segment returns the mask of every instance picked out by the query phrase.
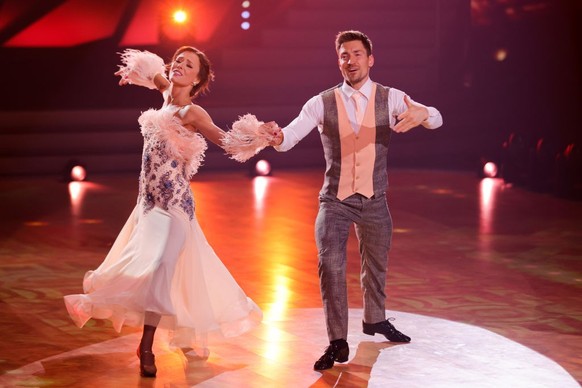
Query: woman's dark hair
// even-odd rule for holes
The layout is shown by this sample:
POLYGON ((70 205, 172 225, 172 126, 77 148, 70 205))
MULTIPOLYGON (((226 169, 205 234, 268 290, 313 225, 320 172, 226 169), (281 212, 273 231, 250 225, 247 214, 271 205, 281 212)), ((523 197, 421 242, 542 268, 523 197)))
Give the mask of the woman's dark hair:
POLYGON ((178 48, 174 54, 172 60, 172 64, 180 54, 186 51, 192 52, 198 56, 200 62, 199 77, 199 82, 192 89, 190 93, 190 97, 194 98, 199 95, 206 93, 209 89, 209 83, 214 80, 214 72, 212 71, 211 64, 207 56, 201 51, 194 47, 190 46, 183 46, 178 48))
POLYGON ((372 53, 372 43, 368 36, 363 33, 359 31, 353 30, 349 30, 347 31, 339 32, 336 37, 335 43, 336 47, 336 52, 339 52, 340 47, 343 43, 351 41, 355 41, 357 40, 361 41, 365 48, 369 57, 372 53))

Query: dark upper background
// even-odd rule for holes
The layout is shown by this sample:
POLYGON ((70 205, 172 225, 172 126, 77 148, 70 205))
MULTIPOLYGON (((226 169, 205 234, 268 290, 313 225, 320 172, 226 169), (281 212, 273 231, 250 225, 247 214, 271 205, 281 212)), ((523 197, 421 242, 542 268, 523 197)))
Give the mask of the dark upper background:
MULTIPOLYGON (((209 94, 197 100, 225 130, 238 116, 251 111, 263 120, 275 120, 283 126, 296 116, 306 99, 341 81, 333 45, 334 34, 343 29, 361 29, 373 40, 376 63, 371 72, 372 80, 404 90, 417 100, 440 109, 446 125, 434 132, 420 129, 392 138, 390 162, 393 166, 467 169, 478 168, 481 159, 503 159, 502 145, 512 136, 530 150, 540 148, 540 139, 552 157, 580 147, 581 60, 580 1, 555 0, 360 0, 356 3, 339 0, 286 0, 274 2, 250 1, 250 30, 241 30, 242 0, 188 1, 7 0, 0 3, 0 53, 2 72, 0 111, 0 175, 47 174, 58 173, 73 160, 81 161, 93 172, 136 171, 139 167, 141 144, 137 124, 138 112, 161 105, 159 93, 136 87, 119 87, 113 74, 119 62, 119 52, 126 48, 151 50, 168 61, 176 48, 183 44, 195 45, 207 53, 213 63, 216 77, 209 94), (168 20, 175 4, 189 11, 190 21, 184 26, 175 26, 168 20)), ((290 153, 281 155, 269 149, 262 153, 277 167, 300 167, 323 164, 317 131, 312 133, 290 153)), ((208 153, 205 168, 242 168, 214 147, 208 153)))

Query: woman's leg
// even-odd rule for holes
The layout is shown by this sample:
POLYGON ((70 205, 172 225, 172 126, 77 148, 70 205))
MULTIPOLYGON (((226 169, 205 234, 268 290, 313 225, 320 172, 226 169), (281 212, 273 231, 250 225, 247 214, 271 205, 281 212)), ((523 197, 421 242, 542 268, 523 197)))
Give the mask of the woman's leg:
POLYGON ((140 367, 141 375, 145 377, 155 377, 157 370, 155 364, 155 357, 153 353, 153 346, 155 333, 163 313, 173 315, 174 311, 171 300, 170 293, 171 284, 176 264, 184 243, 186 234, 184 228, 180 220, 172 217, 170 221, 170 226, 168 236, 158 265, 155 271, 145 300, 146 310, 144 318, 144 324, 142 337, 139 345, 138 354, 140 358, 140 367))
POLYGON ((154 337, 157 326, 162 316, 153 312, 146 311, 145 316, 143 332, 139 347, 140 352, 147 351, 152 352, 154 337))
POLYGON ((145 322, 142 337, 137 352, 137 354, 140 360, 140 374, 144 377, 156 377, 157 369, 155 363, 155 356, 152 350, 155 332, 161 316, 159 314, 151 312, 145 312, 145 322))

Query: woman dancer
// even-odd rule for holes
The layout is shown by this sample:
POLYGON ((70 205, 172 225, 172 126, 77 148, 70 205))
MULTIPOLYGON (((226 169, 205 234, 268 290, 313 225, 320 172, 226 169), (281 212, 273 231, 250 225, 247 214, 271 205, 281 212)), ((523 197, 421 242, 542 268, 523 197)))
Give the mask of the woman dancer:
POLYGON ((200 166, 207 146, 205 138, 228 150, 235 159, 243 161, 265 146, 272 137, 271 123, 262 125, 252 115, 246 115, 244 127, 257 132, 264 141, 260 147, 248 140, 258 135, 246 136, 239 131, 225 132, 215 125, 207 112, 191 100, 207 90, 209 83, 213 78, 210 62, 204 53, 194 47, 184 46, 176 51, 170 64, 166 66, 160 57, 147 51, 127 50, 121 56, 123 64, 115 74, 121 76, 120 85, 133 84, 159 90, 163 97, 163 106, 159 110, 151 109, 141 114, 139 121, 144 143, 137 204, 102 264, 96 270, 87 272, 83 282, 84 294, 64 296, 66 307, 74 322, 81 328, 90 318, 110 320, 118 332, 123 325, 143 327, 143 334, 137 352, 140 362, 140 374, 145 377, 155 377, 157 372, 152 346, 157 327, 170 329, 172 346, 183 348, 205 346, 206 333, 217 331, 227 337, 241 334, 261 322, 262 313, 256 304, 247 297, 207 242, 194 214, 195 206, 189 182, 200 166), (164 75, 169 68, 168 78, 164 75))

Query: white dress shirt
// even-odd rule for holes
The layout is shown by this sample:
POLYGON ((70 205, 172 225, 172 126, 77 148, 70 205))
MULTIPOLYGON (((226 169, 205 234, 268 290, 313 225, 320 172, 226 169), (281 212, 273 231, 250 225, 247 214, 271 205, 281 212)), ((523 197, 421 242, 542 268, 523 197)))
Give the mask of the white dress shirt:
MULTIPOLYGON (((283 142, 274 148, 278 151, 286 151, 292 148, 315 128, 317 127, 321 134, 323 128, 324 108, 322 96, 318 94, 307 101, 304 105, 299 115, 288 125, 282 129, 284 136, 283 142)), ((390 112, 390 127, 393 128, 396 123, 396 117, 407 109, 404 99, 405 93, 395 88, 390 88, 388 98, 388 112, 390 112)), ((345 106, 350 123, 355 132, 359 131, 356 121, 356 109, 354 100, 351 97, 356 91, 344 81, 341 87, 341 96, 345 106)), ((439 111, 433 107, 427 107, 430 116, 420 124, 429 129, 436 128, 442 125, 442 117, 439 111)), ((359 90, 364 95, 362 108, 364 112, 372 92, 373 81, 368 79, 359 90)))

